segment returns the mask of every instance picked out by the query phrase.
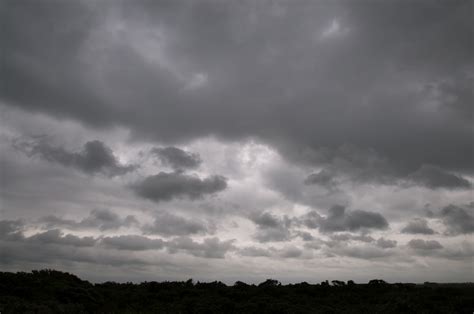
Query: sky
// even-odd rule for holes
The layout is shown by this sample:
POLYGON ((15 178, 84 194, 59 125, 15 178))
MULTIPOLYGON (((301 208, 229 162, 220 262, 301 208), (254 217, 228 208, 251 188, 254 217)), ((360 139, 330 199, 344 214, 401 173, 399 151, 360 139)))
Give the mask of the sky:
POLYGON ((0 71, 0 269, 6 272, 48 268, 71 272, 91 281, 193 280, 258 283, 270 277, 286 283, 306 281, 312 283, 335 279, 362 282, 377 278, 392 282, 474 282, 474 200, 473 1, 282 0, 240 1, 204 0, 116 1, 0 0, 2 61, 0 71))

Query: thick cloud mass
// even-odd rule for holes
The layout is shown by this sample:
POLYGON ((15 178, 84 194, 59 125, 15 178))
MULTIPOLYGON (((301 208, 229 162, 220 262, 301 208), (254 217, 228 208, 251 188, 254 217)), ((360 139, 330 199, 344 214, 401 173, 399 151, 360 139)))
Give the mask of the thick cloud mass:
POLYGON ((6 104, 61 117, 66 116, 94 126, 121 125, 128 127, 138 135, 165 141, 182 140, 213 134, 227 138, 257 136, 277 146, 287 157, 318 163, 320 154, 349 142, 363 150, 371 148, 383 156, 397 169, 416 170, 425 163, 448 169, 473 170, 472 131, 465 113, 472 113, 472 92, 469 87, 472 80, 472 21, 470 1, 441 2, 421 1, 407 5, 395 0, 387 4, 315 1, 304 1, 294 5, 288 2, 238 3, 199 1, 154 4, 147 1, 122 2, 114 6, 76 2, 49 1, 42 4, 25 1, 6 1, 4 19, 4 83, 0 96, 6 104))
POLYGON ((181 198, 198 199, 207 195, 211 195, 224 190, 227 186, 226 178, 216 175, 201 179, 197 176, 174 172, 175 173, 169 173, 161 172, 156 175, 147 177, 142 181, 132 185, 132 189, 135 191, 137 195, 156 202, 165 201, 169 201, 175 198, 181 198))
POLYGON ((389 0, 385 1, 315 0, 282 1, 148 0, 121 1, 1 0, 0 135, 0 268, 6 271, 57 268, 100 280, 194 280, 261 281, 269 277, 288 282, 332 279, 366 281, 377 277, 389 281, 474 281, 472 270, 474 219, 473 210, 474 144, 474 70, 472 1, 389 0))

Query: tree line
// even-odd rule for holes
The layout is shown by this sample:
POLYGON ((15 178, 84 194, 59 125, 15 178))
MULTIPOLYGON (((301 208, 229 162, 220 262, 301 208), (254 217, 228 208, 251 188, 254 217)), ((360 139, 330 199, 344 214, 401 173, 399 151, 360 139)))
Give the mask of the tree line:
POLYGON ((319 284, 310 284, 306 282, 284 285, 273 279, 269 279, 259 284, 248 284, 239 280, 231 286, 218 281, 210 282, 179 281, 128 283, 105 282, 93 284, 69 273, 46 269, 32 272, 0 272, 0 313, 7 313, 474 313, 474 283, 440 284, 427 282, 423 284, 401 283, 390 284, 377 278, 364 284, 357 284, 351 280, 347 282, 336 280, 324 281, 319 284))

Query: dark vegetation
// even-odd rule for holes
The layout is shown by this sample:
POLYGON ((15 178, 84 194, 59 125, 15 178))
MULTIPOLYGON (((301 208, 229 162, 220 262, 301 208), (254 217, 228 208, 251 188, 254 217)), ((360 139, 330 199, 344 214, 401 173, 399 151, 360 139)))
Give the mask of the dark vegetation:
POLYGON ((71 274, 52 270, 42 270, 29 273, 23 272, 16 273, 0 272, 0 310, 1 314, 14 313, 474 313, 474 283, 454 284, 410 284, 404 283, 388 284, 381 280, 372 280, 366 284, 356 284, 352 281, 345 282, 336 280, 314 285, 305 282, 297 284, 281 285, 277 280, 268 280, 258 285, 251 285, 238 281, 232 286, 228 286, 221 282, 195 283, 191 280, 183 282, 146 282, 138 284, 108 282, 94 285, 71 274))

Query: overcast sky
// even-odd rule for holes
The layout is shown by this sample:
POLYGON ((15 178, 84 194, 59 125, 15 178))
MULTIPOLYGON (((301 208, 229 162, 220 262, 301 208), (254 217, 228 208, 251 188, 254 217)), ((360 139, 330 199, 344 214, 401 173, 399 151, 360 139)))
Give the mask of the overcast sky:
POLYGON ((210 280, 260 282, 270 277, 285 282, 317 282, 334 279, 364 282, 377 277, 392 282, 473 281, 474 234, 473 1, 374 1, 303 1, 175 1, 108 1, 0 0, 1 37, 0 144, 1 169, 0 230, 0 270, 11 271, 51 268, 72 272, 92 281, 210 280))

